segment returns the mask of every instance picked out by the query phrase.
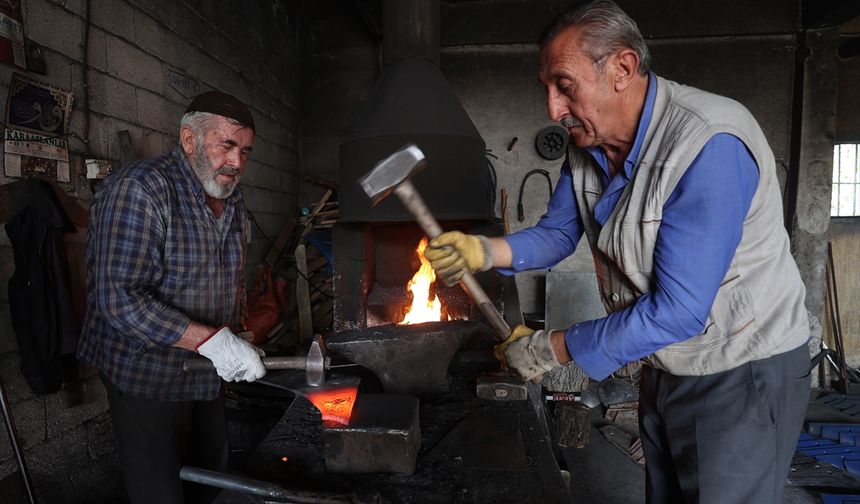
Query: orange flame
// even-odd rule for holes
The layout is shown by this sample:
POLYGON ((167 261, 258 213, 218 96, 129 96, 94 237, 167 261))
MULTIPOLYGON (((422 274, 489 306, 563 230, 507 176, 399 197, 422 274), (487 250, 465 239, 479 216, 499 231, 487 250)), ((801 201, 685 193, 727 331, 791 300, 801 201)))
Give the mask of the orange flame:
POLYGON ((323 422, 335 423, 344 425, 348 425, 357 394, 358 388, 353 386, 307 393, 308 400, 321 412, 323 422))
MULTIPOLYGON (((421 265, 419 269, 407 284, 407 289, 412 292, 413 300, 404 317, 398 324, 402 325, 443 320, 440 301, 436 295, 430 298, 430 286, 436 279, 436 275, 429 262, 424 256, 423 252, 427 246, 429 240, 425 236, 418 245, 416 251, 420 260, 421 265)), ((448 319, 447 315, 444 320, 448 319)))

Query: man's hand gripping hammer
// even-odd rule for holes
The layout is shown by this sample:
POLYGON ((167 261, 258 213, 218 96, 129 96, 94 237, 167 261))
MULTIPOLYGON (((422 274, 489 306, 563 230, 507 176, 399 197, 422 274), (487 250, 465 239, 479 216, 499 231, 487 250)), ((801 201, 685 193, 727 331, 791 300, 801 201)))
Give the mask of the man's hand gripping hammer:
MULTIPOLYGON (((312 341, 306 357, 298 356, 287 356, 261 357, 262 361, 267 370, 301 369, 305 371, 307 385, 316 387, 325 384, 327 371, 331 366, 322 337, 317 334, 312 341)), ((183 363, 183 369, 187 372, 211 370, 214 366, 208 358, 187 358, 183 363)))
MULTIPOLYGON (((409 144, 381 161, 369 172, 358 181, 375 206, 393 191, 431 240, 439 236, 443 231, 410 180, 411 176, 424 168, 427 162, 422 151, 413 144, 409 144)), ((511 333, 511 329, 494 306, 471 272, 466 271, 460 284, 477 305, 495 331, 500 340, 506 340, 511 333)))

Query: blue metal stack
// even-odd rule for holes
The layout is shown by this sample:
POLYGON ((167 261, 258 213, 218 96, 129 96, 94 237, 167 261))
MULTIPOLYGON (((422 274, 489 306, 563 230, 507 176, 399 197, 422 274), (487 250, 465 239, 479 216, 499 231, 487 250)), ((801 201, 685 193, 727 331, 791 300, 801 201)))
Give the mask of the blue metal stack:
POLYGON ((814 423, 809 423, 808 434, 801 434, 798 443, 797 451, 810 456, 822 462, 829 463, 854 475, 860 477, 860 424, 828 423, 814 423))
MULTIPOLYGON (((807 455, 821 462, 828 463, 856 477, 860 477, 860 423, 833 423, 811 422, 808 427, 808 433, 801 434, 797 447, 797 452, 807 455)), ((830 494, 820 494, 822 504, 860 504, 860 495, 830 494)))

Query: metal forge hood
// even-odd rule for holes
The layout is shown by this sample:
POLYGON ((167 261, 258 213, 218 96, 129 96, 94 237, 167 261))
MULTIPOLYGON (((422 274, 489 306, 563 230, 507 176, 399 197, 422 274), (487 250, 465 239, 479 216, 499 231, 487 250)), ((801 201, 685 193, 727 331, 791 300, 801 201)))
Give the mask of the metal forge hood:
POLYGON ((441 220, 464 219, 490 219, 493 215, 492 204, 493 192, 484 141, 447 82, 438 65, 438 2, 417 2, 419 8, 410 10, 407 6, 413 2, 385 2, 384 49, 387 59, 394 59, 385 65, 366 102, 340 147, 340 222, 393 222, 414 220, 397 198, 387 198, 374 208, 356 181, 374 167, 376 163, 409 142, 415 143, 427 157, 427 167, 411 179, 435 216, 441 220))

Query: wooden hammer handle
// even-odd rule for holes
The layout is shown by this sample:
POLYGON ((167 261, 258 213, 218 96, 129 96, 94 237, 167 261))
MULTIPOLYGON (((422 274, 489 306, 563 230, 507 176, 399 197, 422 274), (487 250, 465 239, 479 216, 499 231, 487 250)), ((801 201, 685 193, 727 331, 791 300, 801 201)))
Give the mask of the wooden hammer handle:
MULTIPOLYGON (((406 208, 413 216, 421 228, 431 240, 440 235, 443 231, 410 180, 407 179, 395 187, 394 191, 406 208)), ((505 341, 511 333, 511 329, 491 301, 472 273, 466 270, 460 284, 477 305, 495 331, 500 340, 505 341)))

